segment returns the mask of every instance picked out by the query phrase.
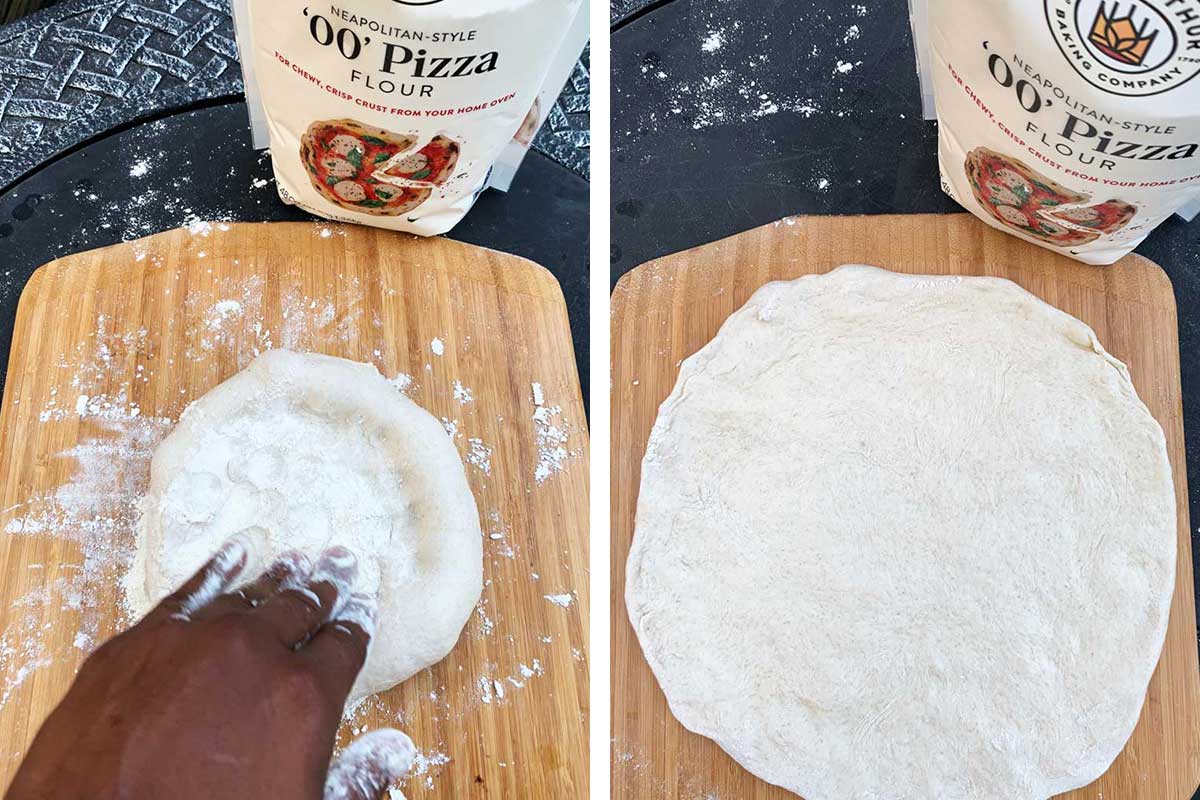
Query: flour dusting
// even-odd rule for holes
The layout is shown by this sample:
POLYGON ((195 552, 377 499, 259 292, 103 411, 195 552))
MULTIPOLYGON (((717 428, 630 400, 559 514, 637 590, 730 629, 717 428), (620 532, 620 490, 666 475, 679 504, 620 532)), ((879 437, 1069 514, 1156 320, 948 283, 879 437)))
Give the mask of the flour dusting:
MULTIPOLYGON (((682 127, 697 131, 735 125, 782 114, 808 118, 818 114, 842 117, 863 112, 861 97, 827 90, 828 75, 843 76, 863 63, 866 51, 863 30, 869 10, 862 4, 831 9, 810 6, 790 12, 786 21, 767 15, 739 15, 726 3, 696 4, 687 10, 687 23, 697 36, 701 57, 699 70, 695 58, 671 58, 658 51, 647 52, 639 66, 641 84, 635 84, 636 97, 616 97, 624 127, 613 131, 617 151, 640 144, 647 133, 670 132, 682 127), (779 53, 789 53, 787 67, 776 62, 779 53), (798 42, 813 42, 798 52, 798 42)), ((613 91, 622 92, 627 83, 620 80, 613 91)))
POLYGON ((463 385, 461 381, 455 380, 453 384, 453 395, 455 400, 461 405, 470 404, 473 400, 473 394, 471 390, 463 385))
MULTIPOLYGON (((68 564, 29 565, 24 574, 12 576, 21 590, 0 633, 0 708, 29 690, 32 678, 44 671, 75 670, 91 650, 134 621, 129 608, 119 607, 116 622, 111 621, 113 589, 130 570, 139 501, 146 488, 151 457, 192 397, 163 384, 167 371, 223 372, 244 367, 261 352, 280 347, 331 352, 374 339, 375 365, 385 367, 379 320, 367 311, 368 288, 352 276, 342 276, 306 295, 285 274, 274 294, 248 269, 241 277, 222 279, 206 290, 180 288, 162 298, 180 307, 162 330, 122 329, 101 313, 90 322, 94 332, 82 346, 48 356, 51 387, 40 391, 15 382, 9 387, 13 412, 29 416, 24 425, 70 425, 72 445, 46 454, 46 467, 58 484, 3 511, 2 535, 67 541, 75 558, 68 564), (73 636, 51 638, 41 621, 46 605, 59 610, 76 629, 73 636), (268 323, 264 311, 278 302, 280 323, 268 323), (175 352, 162 350, 168 340, 175 352)), ((571 646, 556 630, 525 630, 521 619, 509 616, 495 599, 506 583, 550 577, 554 562, 531 564, 522 546, 528 533, 508 525, 498 510, 490 510, 485 525, 485 592, 470 626, 471 635, 491 639, 492 659, 475 675, 463 675, 462 685, 436 687, 428 696, 394 711, 397 723, 427 717, 456 724, 466 716, 507 704, 544 674, 553 648, 571 646)), ((533 400, 532 419, 500 419, 478 393, 451 374, 427 371, 419 386, 413 375, 419 366, 410 364, 407 372, 389 372, 394 389, 457 414, 443 420, 474 483, 500 471, 499 454, 524 451, 521 481, 529 492, 564 470, 573 457, 572 427, 541 382, 528 383, 533 400), (512 430, 511 440, 502 447, 482 423, 499 419, 501 431, 512 430)), ((417 755, 405 786, 417 783, 431 789, 459 743, 437 743, 417 755)), ((222 252, 216 240, 230 229, 223 221, 185 219, 197 244, 192 255, 222 252)), ((346 715, 362 733, 366 714, 380 715, 387 708, 372 697, 346 715)), ((134 257, 156 270, 168 270, 166 254, 138 245, 134 257)), ((554 572, 555 585, 572 603, 550 602, 565 609, 573 604, 569 574, 554 572)), ((445 354, 445 343, 440 336, 429 342, 435 357, 445 354)), ((345 235, 326 226, 322 235, 345 235)))
POLYGON ((537 484, 542 484, 553 475, 564 470, 570 458, 578 456, 580 452, 572 452, 568 447, 569 432, 566 422, 560 419, 562 411, 560 406, 546 405, 544 391, 540 383, 534 383, 533 390, 535 410, 533 416, 538 457, 534 472, 534 478, 537 484))

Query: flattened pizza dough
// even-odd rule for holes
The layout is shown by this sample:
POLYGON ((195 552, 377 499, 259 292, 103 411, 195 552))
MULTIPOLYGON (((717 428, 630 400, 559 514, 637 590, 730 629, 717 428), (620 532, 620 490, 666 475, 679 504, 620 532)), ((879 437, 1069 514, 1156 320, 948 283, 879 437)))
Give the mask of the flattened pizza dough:
POLYGON ((628 615, 675 715, 687 728, 713 739, 750 772, 810 799, 1037 800, 1087 784, 1105 771, 1131 735, 1164 640, 1175 572, 1177 512, 1163 432, 1136 394, 1125 366, 1105 352, 1091 329, 1006 280, 983 278, 913 277, 855 265, 759 290, 707 346, 684 363, 675 390, 662 406, 645 455, 626 589, 628 615))
POLYGON ((359 588, 377 593, 379 604, 377 630, 365 665, 351 693, 350 703, 391 687, 448 655, 481 594, 482 546, 477 510, 459 457, 439 421, 391 386, 372 366, 321 355, 274 350, 259 356, 251 365, 192 404, 154 454, 149 491, 143 499, 136 560, 126 582, 127 598, 138 616, 192 575, 230 535, 249 530, 256 546, 256 562, 243 575, 247 581, 284 550, 297 549, 313 558, 333 544, 347 546, 359 556, 359 588))

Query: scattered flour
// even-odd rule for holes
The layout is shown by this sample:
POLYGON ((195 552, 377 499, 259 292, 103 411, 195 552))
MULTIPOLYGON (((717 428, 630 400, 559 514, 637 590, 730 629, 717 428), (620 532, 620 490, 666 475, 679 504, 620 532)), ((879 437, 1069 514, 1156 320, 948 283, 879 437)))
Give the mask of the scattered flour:
POLYGON ((455 400, 461 405, 470 404, 473 400, 473 395, 471 390, 463 385, 461 381, 455 380, 453 384, 453 395, 455 400))
POLYGON ((533 416, 538 454, 538 460, 534 472, 534 478, 537 484, 542 484, 554 474, 565 470, 568 459, 577 454, 570 451, 567 446, 569 437, 565 422, 561 422, 558 418, 561 414, 561 407, 544 405, 544 395, 540 384, 534 383, 535 410, 533 416))
POLYGON ((564 593, 564 594, 544 595, 544 598, 548 601, 563 608, 568 608, 573 604, 574 598, 572 594, 568 593, 564 593))
POLYGON ((390 383, 403 393, 409 394, 416 388, 413 377, 406 373, 398 373, 395 377, 390 380, 390 383))
POLYGON ((491 471, 491 457, 493 450, 480 439, 472 436, 468 441, 470 448, 466 456, 467 462, 478 469, 485 474, 490 475, 491 471))
MULTIPOLYGON (((40 422, 80 425, 79 443, 54 455, 48 465, 62 474, 62 483, 43 495, 25 498, 17 507, 4 510, 3 535, 27 537, 59 537, 71 543, 79 561, 59 567, 52 582, 35 573, 32 588, 14 602, 0 637, 0 709, 41 670, 74 668, 97 645, 133 621, 125 608, 115 626, 108 622, 108 599, 130 565, 137 508, 155 447, 174 423, 174 418, 149 415, 138 405, 135 389, 153 381, 158 368, 176 364, 158 353, 158 333, 114 330, 113 322, 100 314, 87 344, 52 358, 54 387, 34 415, 40 422), (78 624, 75 637, 53 647, 40 622, 45 605, 59 607, 78 624)), ((280 346, 318 350, 332 342, 359 341, 379 324, 363 313, 365 288, 348 279, 328 287, 328 294, 314 297, 286 289, 279 297, 283 322, 272 330, 263 321, 265 286, 253 276, 215 286, 217 294, 194 292, 183 298, 183 311, 161 335, 188 342, 181 356, 191 363, 245 365, 262 351, 280 346), (337 307, 325 297, 340 297, 337 307)), ((538 650, 518 649, 569 646, 565 638, 524 631, 498 614, 485 596, 478 608, 474 635, 496 638, 498 658, 485 666, 491 701, 483 703, 483 685, 477 682, 448 697, 446 687, 430 694, 435 698, 398 711, 398 721, 423 715, 458 721, 481 705, 503 704, 545 671, 538 650)), ((566 467, 570 435, 558 406, 548 405, 542 384, 533 383, 536 468, 530 488, 566 467)), ((484 418, 471 389, 456 380, 443 388, 443 409, 450 401, 462 407, 463 420, 443 420, 470 469, 491 476, 493 447, 472 431, 474 420, 484 418)), ((497 512, 491 512, 487 556, 497 566, 518 558, 520 538, 507 529, 497 512)), ((430 788, 450 757, 440 749, 419 754, 410 777, 430 788)), ((536 581, 540 576, 525 563, 490 574, 487 581, 536 581)), ((219 236, 228 225, 192 219, 190 229, 195 237, 219 236)), ((390 380, 397 390, 414 395, 418 388, 411 374, 399 373, 390 380)), ((366 700, 350 716, 384 706, 366 700)), ((159 254, 147 250, 138 256, 158 264, 159 254)), ((430 343, 437 356, 445 352, 439 337, 430 343)), ((181 394, 173 413, 181 411, 187 398, 181 394)))
POLYGON ((688 12, 690 24, 698 37, 705 67, 698 74, 691 60, 675 61, 657 52, 647 53, 638 68, 644 82, 627 104, 630 113, 621 115, 627 124, 613 132, 615 149, 642 147, 646 132, 666 132, 683 127, 700 130, 731 125, 744 125, 747 121, 785 113, 807 118, 820 114, 842 117, 863 113, 862 99, 830 85, 825 75, 841 76, 863 63, 860 59, 868 53, 863 44, 863 19, 869 14, 866 6, 854 5, 830 11, 809 6, 799 10, 786 24, 771 15, 734 16, 726 3, 694 4, 688 12), (780 52, 799 56, 782 69, 774 60, 780 52), (797 41, 811 43, 798 53, 797 41))

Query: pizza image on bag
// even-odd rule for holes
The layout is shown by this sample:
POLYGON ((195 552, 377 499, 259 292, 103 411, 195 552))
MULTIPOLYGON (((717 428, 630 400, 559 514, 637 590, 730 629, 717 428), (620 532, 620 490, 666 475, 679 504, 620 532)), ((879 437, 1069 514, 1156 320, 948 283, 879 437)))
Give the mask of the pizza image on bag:
POLYGON ((444 135, 440 134, 416 152, 398 154, 386 162, 381 169, 381 179, 395 180, 401 185, 425 186, 432 187, 444 185, 453 175, 458 162, 460 150, 458 143, 444 135))
POLYGON ((1032 169, 1019 160, 982 147, 970 151, 965 164, 966 174, 976 200, 989 215, 1004 225, 1047 244, 1065 248, 1091 243, 1126 226, 1136 216, 1136 207, 1119 199, 1089 206, 1090 196, 1066 188, 1032 169))
POLYGON ((312 122, 301 140, 300 155, 313 186, 323 197, 343 208, 375 216, 397 216, 409 213, 427 200, 432 194, 431 187, 444 182, 452 172, 457 161, 458 145, 440 135, 419 151, 411 152, 418 142, 412 134, 400 134, 347 119, 312 122))
POLYGON ((516 134, 513 137, 515 141, 527 147, 531 145, 534 138, 538 130, 541 119, 541 107, 540 98, 537 98, 527 114, 516 134))
POLYGON ((1126 226, 1136 216, 1137 210, 1132 204, 1114 199, 1096 205, 1081 207, 1064 208, 1059 210, 1045 212, 1050 216, 1063 223, 1077 228, 1097 230, 1106 234, 1115 232, 1126 226))

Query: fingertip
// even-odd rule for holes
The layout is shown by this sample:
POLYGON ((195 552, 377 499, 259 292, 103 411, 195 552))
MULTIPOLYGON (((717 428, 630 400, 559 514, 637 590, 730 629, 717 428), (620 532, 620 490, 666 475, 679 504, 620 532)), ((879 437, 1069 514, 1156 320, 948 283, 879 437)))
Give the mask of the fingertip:
POLYGON ((245 549, 246 555, 242 570, 254 574, 262 570, 266 553, 269 547, 270 535, 265 529, 259 526, 250 526, 235 533, 230 539, 239 541, 245 549))
POLYGON ((286 579, 298 579, 306 577, 312 573, 313 566, 310 558, 298 550, 289 550, 277 555, 266 573, 273 574, 278 574, 286 579))
POLYGON ((213 556, 208 565, 209 568, 231 580, 244 570, 249 560, 251 543, 245 533, 237 533, 230 537, 213 556))
POLYGON ((320 554, 312 576, 314 581, 325 581, 339 585, 352 586, 357 577, 358 571, 358 560, 353 551, 341 546, 334 546, 325 550, 320 554))
POLYGON ((408 736, 396 729, 381 729, 367 734, 354 741, 335 760, 328 773, 324 795, 325 800, 376 800, 391 786, 406 776, 414 763, 417 754, 415 746, 408 736))
POLYGON ((374 638, 378 615, 378 600, 373 594, 355 593, 345 602, 343 606, 331 621, 333 623, 350 623, 358 625, 370 640, 374 638))

